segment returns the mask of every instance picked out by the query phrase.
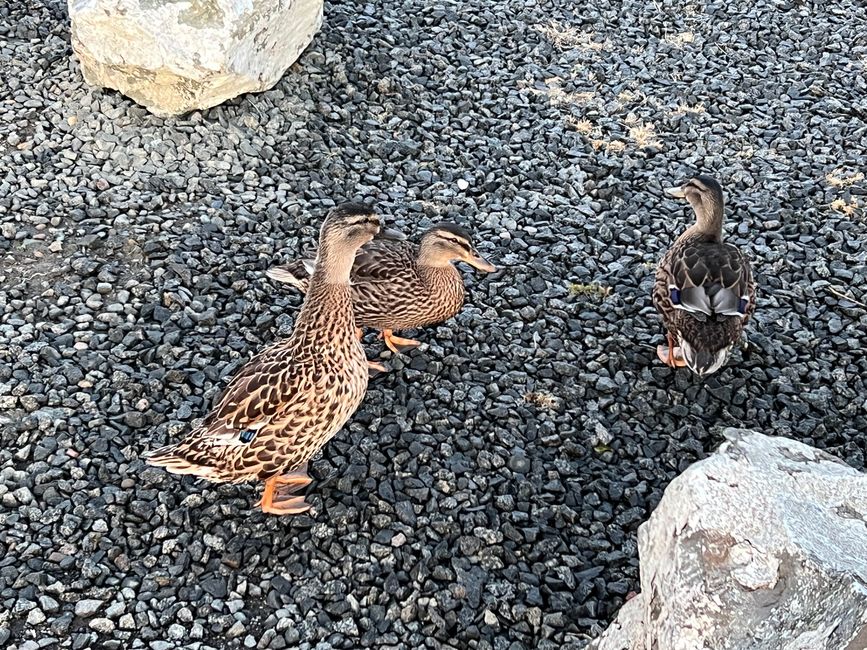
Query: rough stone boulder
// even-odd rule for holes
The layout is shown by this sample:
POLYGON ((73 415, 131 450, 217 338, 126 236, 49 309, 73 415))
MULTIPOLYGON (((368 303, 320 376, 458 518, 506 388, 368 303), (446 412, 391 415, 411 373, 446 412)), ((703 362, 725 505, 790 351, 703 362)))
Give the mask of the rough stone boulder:
POLYGON ((79 59, 85 79, 89 84, 116 89, 160 116, 179 115, 194 109, 210 107, 243 93, 266 90, 274 85, 312 40, 322 23, 323 0, 69 0, 73 48, 79 59))
POLYGON ((860 650, 867 648, 867 477, 830 455, 787 438, 774 438, 748 431, 728 429, 725 442, 715 454, 689 468, 669 485, 657 509, 638 531, 642 593, 626 603, 613 624, 588 650, 860 650))

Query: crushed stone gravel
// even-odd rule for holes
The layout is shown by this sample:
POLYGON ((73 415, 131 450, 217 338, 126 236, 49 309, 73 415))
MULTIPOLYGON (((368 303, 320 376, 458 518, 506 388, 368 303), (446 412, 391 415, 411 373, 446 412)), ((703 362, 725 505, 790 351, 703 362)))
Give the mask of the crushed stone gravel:
POLYGON ((6 648, 470 648, 499 650, 579 648, 603 629, 638 582, 636 533, 673 477, 720 444, 720 426, 746 427, 823 447, 861 469, 867 452, 867 183, 863 174, 867 148, 867 6, 854 0, 817 3, 770 0, 618 2, 611 0, 418 0, 327 3, 324 29, 275 89, 176 119, 158 119, 116 92, 86 87, 71 52, 65 1, 23 0, 0 5, 0 449, 0 645, 6 648), (289 332, 301 298, 265 279, 264 270, 311 246, 328 207, 344 200, 374 200, 391 225, 415 234, 437 220, 459 221, 475 232, 482 253, 503 269, 487 277, 466 272, 471 300, 454 320, 416 334, 428 345, 388 361, 394 372, 375 380, 359 413, 313 465, 312 515, 280 520, 251 510, 257 487, 208 485, 143 466, 143 451, 181 436, 208 408, 228 377, 259 347, 289 332), (655 362, 661 329, 650 302, 653 265, 690 216, 660 191, 698 171, 715 174, 727 191, 728 239, 750 251, 761 290, 748 344, 723 371, 703 381, 655 362))

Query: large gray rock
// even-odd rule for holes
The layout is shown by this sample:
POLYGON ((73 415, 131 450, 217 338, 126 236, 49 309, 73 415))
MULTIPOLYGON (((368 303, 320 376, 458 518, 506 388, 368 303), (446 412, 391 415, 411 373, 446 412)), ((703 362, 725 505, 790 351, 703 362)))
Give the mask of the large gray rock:
POLYGON ((594 641, 588 646, 587 650, 644 650, 643 611, 643 598, 639 595, 626 602, 621 608, 616 618, 600 637, 594 641))
POLYGON ((867 477, 831 455, 789 439, 769 437, 749 431, 727 429, 727 440, 714 455, 692 466, 669 485, 657 509, 639 531, 642 593, 624 605, 615 622, 588 648, 594 650, 694 650, 708 647, 717 650, 864 650, 867 646, 867 477))
POLYGON ((179 115, 194 109, 211 107, 245 92, 261 91, 272 87, 307 46, 322 24, 323 0, 69 0, 73 48, 79 59, 85 79, 89 84, 117 89, 159 116, 179 115))

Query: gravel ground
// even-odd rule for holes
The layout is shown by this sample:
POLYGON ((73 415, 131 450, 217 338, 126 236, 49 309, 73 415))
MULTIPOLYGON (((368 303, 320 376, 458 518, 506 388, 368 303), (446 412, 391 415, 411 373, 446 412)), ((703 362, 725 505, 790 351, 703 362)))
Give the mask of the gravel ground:
POLYGON ((158 120, 116 93, 87 88, 70 53, 65 2, 24 0, 0 6, 0 195, 0 639, 2 647, 145 648, 579 648, 605 626, 637 583, 636 531, 675 475, 719 445, 718 426, 748 427, 823 447, 862 469, 867 449, 867 293, 867 180, 867 8, 856 0, 821 3, 756 0, 715 3, 518 0, 330 2, 317 40, 275 89, 177 120, 158 120), (300 298, 268 282, 262 271, 311 244, 327 207, 347 199, 375 200, 392 224, 414 233, 437 219, 456 219, 476 231, 481 251, 504 269, 486 278, 467 273, 471 302, 456 319, 418 334, 429 345, 390 362, 395 371, 374 381, 362 409, 313 466, 312 515, 277 519, 252 510, 257 486, 212 486, 143 466, 142 451, 178 438, 215 398, 224 382, 257 348, 288 332, 300 298), (728 191, 729 239, 751 249, 762 293, 749 344, 725 370, 703 382, 654 361, 662 330, 650 302, 652 265, 689 219, 683 206, 662 197, 661 189, 699 170, 716 174, 728 191))

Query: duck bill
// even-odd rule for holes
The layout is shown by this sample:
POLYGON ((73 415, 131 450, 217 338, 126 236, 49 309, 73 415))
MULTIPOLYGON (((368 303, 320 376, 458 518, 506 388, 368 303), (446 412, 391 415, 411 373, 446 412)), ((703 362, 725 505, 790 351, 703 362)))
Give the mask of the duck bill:
POLYGON ((471 255, 467 257, 464 261, 476 269, 486 272, 493 272, 497 270, 495 266, 480 256, 478 252, 472 249, 471 255))
POLYGON ((378 238, 383 239, 398 240, 398 241, 407 239, 407 236, 403 233, 395 229, 382 227, 379 233, 378 238))
POLYGON ((668 188, 664 188, 664 192, 669 195, 676 198, 685 198, 685 193, 682 187, 672 187, 668 188))

